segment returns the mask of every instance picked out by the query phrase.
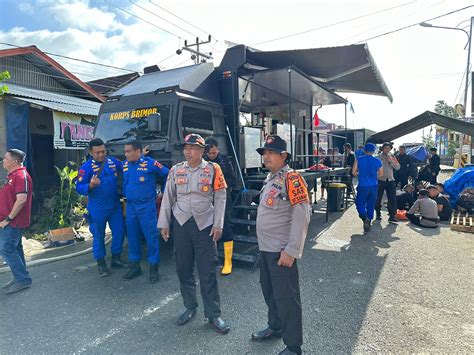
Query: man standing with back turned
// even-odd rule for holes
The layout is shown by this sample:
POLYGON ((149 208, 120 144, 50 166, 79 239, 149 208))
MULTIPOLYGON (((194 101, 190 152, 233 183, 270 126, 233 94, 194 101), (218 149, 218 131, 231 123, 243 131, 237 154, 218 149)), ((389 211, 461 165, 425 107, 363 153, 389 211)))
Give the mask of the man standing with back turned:
POLYGON ((299 173, 289 168, 288 163, 292 156, 286 151, 288 145, 282 138, 276 135, 270 135, 262 148, 257 149, 258 153, 263 156, 265 166, 270 172, 265 181, 261 192, 257 215, 256 227, 259 248, 261 252, 260 261, 260 282, 264 298, 268 308, 268 327, 252 334, 252 340, 263 340, 275 337, 282 337, 284 343, 287 347, 278 354, 301 354, 301 346, 303 341, 302 314, 298 270, 296 259, 301 258, 310 218, 310 212, 309 199, 306 182, 299 173))

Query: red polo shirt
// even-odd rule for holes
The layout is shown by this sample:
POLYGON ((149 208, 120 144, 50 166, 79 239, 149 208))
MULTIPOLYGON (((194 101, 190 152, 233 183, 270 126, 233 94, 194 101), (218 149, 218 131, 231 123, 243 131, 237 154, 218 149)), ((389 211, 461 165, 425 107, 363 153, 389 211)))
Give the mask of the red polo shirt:
POLYGON ((23 193, 27 193, 27 201, 16 217, 10 222, 10 226, 18 228, 24 228, 29 227, 30 223, 32 198, 32 193, 33 189, 32 180, 25 167, 21 167, 8 174, 4 185, 0 190, 0 220, 4 220, 9 215, 13 208, 14 202, 15 204, 17 194, 23 193))

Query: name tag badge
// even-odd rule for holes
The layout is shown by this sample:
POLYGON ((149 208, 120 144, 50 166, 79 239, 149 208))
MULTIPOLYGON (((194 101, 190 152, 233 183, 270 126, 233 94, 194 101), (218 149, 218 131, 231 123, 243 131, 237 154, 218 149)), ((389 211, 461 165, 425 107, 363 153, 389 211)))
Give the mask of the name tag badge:
POLYGON ((187 182, 187 178, 185 177, 177 177, 175 183, 178 185, 186 184, 187 182))
POLYGON ((201 184, 205 184, 210 185, 211 181, 212 180, 208 177, 203 177, 199 179, 199 183, 201 184))

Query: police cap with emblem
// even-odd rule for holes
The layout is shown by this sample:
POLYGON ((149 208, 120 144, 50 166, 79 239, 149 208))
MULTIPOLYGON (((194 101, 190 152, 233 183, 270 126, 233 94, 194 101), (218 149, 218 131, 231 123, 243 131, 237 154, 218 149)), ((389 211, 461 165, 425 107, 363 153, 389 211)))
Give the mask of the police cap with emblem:
POLYGON ((176 145, 177 148, 182 148, 186 145, 197 145, 202 148, 206 148, 207 146, 203 137, 198 134, 191 133, 191 134, 186 135, 185 139, 184 137, 184 142, 177 144, 176 145))
POLYGON ((291 159, 291 155, 287 150, 287 145, 286 141, 281 138, 280 136, 276 135, 269 135, 267 138, 263 147, 256 149, 257 152, 261 155, 263 155, 264 151, 265 150, 269 150, 273 151, 277 153, 286 153, 288 156, 287 160, 291 159))

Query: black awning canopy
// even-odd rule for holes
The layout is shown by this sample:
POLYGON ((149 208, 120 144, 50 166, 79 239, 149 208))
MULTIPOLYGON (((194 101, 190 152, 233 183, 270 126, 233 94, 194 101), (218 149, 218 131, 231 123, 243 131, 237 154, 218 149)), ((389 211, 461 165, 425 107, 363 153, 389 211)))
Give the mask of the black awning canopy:
POLYGON ((378 69, 372 57, 366 44, 359 44, 347 46, 279 51, 257 51, 247 47, 246 59, 249 64, 271 69, 275 69, 285 67, 292 65, 298 68, 303 72, 322 84, 327 88, 337 91, 358 93, 374 95, 385 96, 392 102, 393 98, 378 69))
POLYGON ((242 108, 249 110, 260 107, 276 106, 288 103, 291 96, 292 102, 297 102, 309 106, 340 104, 346 103, 345 99, 325 88, 296 68, 291 66, 283 68, 258 71, 240 76, 241 86, 245 91, 242 103, 242 108))
POLYGON ((438 114, 430 111, 427 111, 409 120, 391 128, 373 135, 367 140, 374 143, 381 143, 394 140, 401 137, 433 124, 461 133, 471 136, 474 136, 474 123, 468 122, 438 114))

